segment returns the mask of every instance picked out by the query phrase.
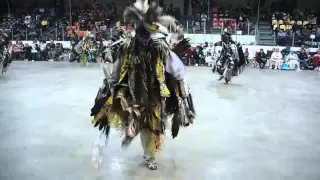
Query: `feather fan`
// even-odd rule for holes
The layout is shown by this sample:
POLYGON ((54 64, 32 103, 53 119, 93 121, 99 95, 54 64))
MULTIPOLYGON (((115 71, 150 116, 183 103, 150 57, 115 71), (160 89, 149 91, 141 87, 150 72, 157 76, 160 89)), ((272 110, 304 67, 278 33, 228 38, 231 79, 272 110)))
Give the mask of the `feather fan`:
POLYGON ((144 14, 146 13, 149 8, 148 1, 149 0, 136 0, 136 1, 133 5, 134 7, 138 9, 138 10, 144 14))
POLYGON ((171 30, 174 32, 176 32, 177 28, 177 21, 174 17, 165 15, 163 16, 161 16, 157 18, 157 22, 158 22, 162 25, 166 27, 167 27, 171 26, 171 30))

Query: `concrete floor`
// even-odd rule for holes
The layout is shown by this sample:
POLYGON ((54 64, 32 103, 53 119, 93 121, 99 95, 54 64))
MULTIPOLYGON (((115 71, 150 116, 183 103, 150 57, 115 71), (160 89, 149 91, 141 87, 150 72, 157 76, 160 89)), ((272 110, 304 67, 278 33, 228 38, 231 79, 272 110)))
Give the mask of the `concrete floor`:
POLYGON ((99 132, 91 126, 89 113, 103 76, 102 71, 97 64, 92 64, 86 68, 79 67, 79 64, 71 64, 64 62, 14 62, 7 74, 0 77, 0 180, 164 180, 211 180, 215 179, 224 180, 320 180, 320 138, 319 134, 320 122, 320 75, 314 71, 291 72, 249 69, 240 76, 233 79, 232 85, 226 85, 216 80, 217 76, 212 74, 209 68, 197 67, 188 68, 188 77, 193 93, 198 115, 196 122, 192 127, 182 130, 177 139, 173 140, 168 133, 163 149, 159 154, 159 169, 155 171, 150 171, 145 168, 142 158, 142 151, 138 137, 127 150, 121 150, 120 145, 121 139, 118 133, 113 130, 108 146, 107 154, 101 169, 95 170, 91 164, 92 145, 99 132))

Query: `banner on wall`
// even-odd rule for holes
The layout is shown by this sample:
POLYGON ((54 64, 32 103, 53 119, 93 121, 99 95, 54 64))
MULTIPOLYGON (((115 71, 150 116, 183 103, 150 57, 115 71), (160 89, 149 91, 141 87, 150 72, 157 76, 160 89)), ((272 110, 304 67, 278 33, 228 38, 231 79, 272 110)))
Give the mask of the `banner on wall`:
POLYGON ((320 42, 318 42, 312 41, 314 42, 310 41, 304 41, 303 43, 306 45, 314 47, 317 46, 319 47, 320 46, 320 42))

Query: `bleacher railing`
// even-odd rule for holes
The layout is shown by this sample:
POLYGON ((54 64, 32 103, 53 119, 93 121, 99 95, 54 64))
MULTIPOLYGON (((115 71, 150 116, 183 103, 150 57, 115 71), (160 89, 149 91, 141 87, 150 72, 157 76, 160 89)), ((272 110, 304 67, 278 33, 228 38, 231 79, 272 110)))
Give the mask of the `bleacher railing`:
POLYGON ((253 28, 250 21, 242 22, 240 23, 235 20, 237 19, 229 18, 225 18, 221 19, 217 18, 213 18, 213 22, 207 21, 208 22, 190 21, 186 21, 183 25, 183 26, 185 33, 192 34, 220 34, 224 31, 227 31, 233 33, 231 34, 244 35, 249 35, 254 33, 254 26, 253 28))
POLYGON ((285 22, 282 20, 276 21, 278 20, 274 20, 272 21, 273 31, 273 45, 281 45, 290 46, 295 47, 293 46, 307 45, 311 47, 319 47, 320 45, 319 38, 316 37, 318 37, 317 32, 313 32, 307 26, 309 25, 314 26, 318 26, 315 24, 310 23, 307 21, 297 21, 285 22), (282 38, 278 38, 277 36, 276 29, 286 31, 290 31, 291 33, 284 32, 287 34, 282 38), (296 25, 298 29, 305 29, 305 33, 297 33, 295 30, 293 33, 292 29, 293 25, 296 25))
MULTIPOLYGON (((14 41, 18 39, 23 41, 27 41, 37 39, 42 39, 60 41, 69 41, 76 37, 80 39, 87 34, 88 30, 82 30, 75 26, 69 26, 65 27, 59 27, 37 28, 31 28, 19 29, 18 33, 14 27, 11 31, 11 39, 14 41)), ((201 22, 187 21, 183 27, 184 32, 190 34, 220 34, 224 31, 227 31, 237 35, 249 35, 254 33, 254 27, 251 27, 251 22, 238 23, 234 20, 225 19, 217 24, 215 23, 211 24, 207 22, 201 22)), ((89 33, 97 40, 101 39, 108 40, 115 32, 115 28, 108 28, 105 26, 99 26, 89 33)), ((120 26, 127 31, 131 29, 131 25, 125 25, 120 26)), ((173 32, 172 27, 168 26, 169 32, 173 32)))
POLYGON ((78 37, 80 39, 85 36, 89 31, 91 35, 91 36, 96 39, 103 39, 108 40, 114 31, 113 28, 101 28, 93 31, 81 30, 72 26, 73 27, 69 27, 59 28, 58 27, 52 28, 30 28, 20 29, 19 32, 21 33, 15 33, 14 29, 11 30, 11 39, 14 41, 18 39, 22 40, 23 41, 28 41, 36 39, 42 39, 60 41, 69 41, 73 39, 74 37, 78 37))

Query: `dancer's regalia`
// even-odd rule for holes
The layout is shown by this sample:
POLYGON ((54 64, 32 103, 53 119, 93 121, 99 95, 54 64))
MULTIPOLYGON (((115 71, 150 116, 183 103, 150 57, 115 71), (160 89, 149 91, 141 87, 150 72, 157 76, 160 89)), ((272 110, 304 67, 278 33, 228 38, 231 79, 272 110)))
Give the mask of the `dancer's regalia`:
POLYGON ((221 41, 218 42, 214 44, 215 48, 217 46, 221 46, 222 48, 221 54, 212 70, 213 72, 217 71, 218 72, 220 76, 219 81, 223 79, 224 79, 226 84, 230 81, 233 76, 236 76, 243 72, 245 64, 245 60, 242 48, 242 46, 233 41, 230 34, 226 31, 225 33, 221 35, 221 41))
POLYGON ((124 12, 124 17, 126 22, 133 23, 135 31, 128 34, 117 34, 111 49, 114 62, 112 72, 109 78, 105 78, 103 87, 99 91, 95 101, 95 104, 91 111, 93 118, 92 123, 108 136, 110 127, 114 127, 123 132, 124 136, 122 143, 122 147, 127 147, 133 139, 140 133, 141 142, 144 152, 144 158, 149 169, 153 170, 157 169, 156 156, 156 152, 160 150, 168 119, 172 121, 171 129, 173 139, 178 135, 180 126, 187 126, 192 123, 195 117, 195 112, 192 100, 191 95, 185 81, 185 71, 183 63, 178 56, 183 55, 186 49, 190 46, 189 41, 180 36, 177 42, 171 41, 175 47, 169 45, 166 40, 168 33, 166 26, 171 25, 174 30, 178 30, 176 22, 171 16, 161 16, 162 10, 153 3, 149 4, 147 0, 137 0, 133 7, 127 7, 124 12))
POLYGON ((76 48, 77 48, 80 55, 80 64, 83 66, 88 66, 88 58, 90 54, 90 51, 93 46, 93 44, 90 39, 90 33, 87 33, 83 38, 83 40, 78 44, 76 48))
POLYGON ((10 65, 12 60, 9 51, 9 37, 6 30, 1 28, 0 29, 0 66, 1 74, 5 73, 8 69, 10 65))

